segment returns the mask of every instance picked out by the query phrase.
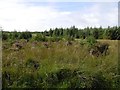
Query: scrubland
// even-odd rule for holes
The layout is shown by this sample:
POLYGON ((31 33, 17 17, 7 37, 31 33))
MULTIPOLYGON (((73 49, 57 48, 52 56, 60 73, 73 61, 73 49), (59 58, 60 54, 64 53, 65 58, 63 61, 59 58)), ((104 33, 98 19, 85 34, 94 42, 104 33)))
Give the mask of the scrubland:
MULTIPOLYGON (((118 40, 98 40, 99 43, 107 43, 109 44, 108 53, 107 55, 98 55, 100 56, 90 55, 88 48, 90 48, 89 47, 84 40, 78 40, 72 41, 70 45, 66 45, 67 41, 61 40, 57 42, 49 42, 33 41, 25 42, 20 49, 14 49, 13 45, 16 41, 12 42, 3 41, 2 44, 3 49, 2 50, 2 70, 3 84, 3 88, 115 88, 119 88, 119 83, 118 66, 118 40)), ((20 44, 24 42, 24 40, 19 40, 20 44)))

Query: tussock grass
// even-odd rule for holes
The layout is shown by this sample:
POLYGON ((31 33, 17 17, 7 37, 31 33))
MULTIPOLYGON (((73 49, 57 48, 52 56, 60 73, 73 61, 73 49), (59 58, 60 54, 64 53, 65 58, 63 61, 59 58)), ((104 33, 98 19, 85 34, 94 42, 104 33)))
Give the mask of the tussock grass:
POLYGON ((10 44, 4 41, 3 44, 3 47, 5 43, 6 44, 8 48, 4 49, 3 50, 3 55, 2 53, 3 61, 2 59, 3 65, 2 63, 3 73, 3 87, 13 87, 11 88, 18 87, 40 87, 47 88, 51 87, 64 88, 74 87, 83 88, 98 88, 96 87, 106 88, 110 87, 113 88, 117 86, 116 80, 115 78, 117 74, 117 70, 118 66, 117 67, 118 59, 118 41, 116 40, 98 40, 98 42, 103 43, 107 43, 110 45, 109 50, 109 54, 105 56, 93 57, 89 54, 87 45, 85 44, 81 45, 79 41, 76 41, 72 42, 72 45, 66 46, 66 42, 65 41, 53 42, 48 42, 49 46, 47 49, 43 44, 43 42, 37 42, 37 44, 33 45, 33 41, 26 43, 27 44, 23 46, 23 48, 18 51, 13 51, 8 49, 12 46, 10 44), (38 68, 35 67, 36 63, 38 66, 38 68), (62 79, 59 79, 61 75, 62 79))

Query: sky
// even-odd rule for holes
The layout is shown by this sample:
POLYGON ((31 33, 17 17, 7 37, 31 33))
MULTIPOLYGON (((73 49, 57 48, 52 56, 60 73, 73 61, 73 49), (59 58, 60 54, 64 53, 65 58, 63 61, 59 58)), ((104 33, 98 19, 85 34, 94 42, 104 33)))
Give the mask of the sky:
POLYGON ((54 0, 51 1, 49 0, 41 2, 37 0, 0 0, 0 28, 1 26, 4 31, 15 31, 13 30, 20 31, 27 31, 25 30, 32 31, 41 31, 48 30, 51 28, 57 28, 55 27, 61 28, 61 27, 65 28, 70 27, 74 25, 79 28, 84 28, 88 26, 91 27, 98 27, 103 26, 101 27, 113 26, 118 25, 118 3, 116 2, 69 2, 71 1, 61 2, 59 1, 57 2, 54 0))

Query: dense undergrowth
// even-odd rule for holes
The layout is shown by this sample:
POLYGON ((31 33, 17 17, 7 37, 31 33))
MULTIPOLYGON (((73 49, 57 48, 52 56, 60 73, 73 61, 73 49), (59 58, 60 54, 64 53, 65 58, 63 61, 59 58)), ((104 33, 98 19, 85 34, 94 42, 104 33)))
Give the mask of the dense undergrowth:
POLYGON ((14 42, 9 42, 3 41, 3 48, 4 46, 2 57, 2 70, 3 84, 3 88, 119 88, 119 77, 117 69, 118 67, 118 45, 117 40, 99 40, 98 42, 102 43, 107 42, 109 45, 109 54, 107 55, 101 55, 97 57, 95 56, 91 56, 89 53, 88 48, 93 45, 96 41, 90 41, 90 39, 89 38, 87 42, 83 40, 76 41, 72 41, 72 44, 68 45, 66 45, 66 41, 51 42, 47 42, 47 48, 45 42, 40 42, 30 41, 24 44, 22 48, 18 50, 14 51, 16 50, 11 49, 14 42))

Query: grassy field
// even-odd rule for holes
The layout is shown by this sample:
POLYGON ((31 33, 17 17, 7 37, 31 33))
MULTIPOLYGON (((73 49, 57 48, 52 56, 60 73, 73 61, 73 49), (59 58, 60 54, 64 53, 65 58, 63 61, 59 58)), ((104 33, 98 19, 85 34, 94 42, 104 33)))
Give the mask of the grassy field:
MULTIPOLYGON (((31 41, 24 43, 23 47, 22 48, 18 50, 14 50, 13 47, 13 43, 15 42, 9 42, 3 41, 2 59, 3 83, 3 88, 28 88, 32 87, 41 88, 114 88, 118 86, 117 78, 119 77, 117 76, 118 70, 117 72, 118 64, 118 41, 116 40, 98 40, 98 42, 103 43, 108 43, 109 45, 109 54, 107 55, 101 55, 97 57, 95 56, 91 56, 89 53, 87 44, 81 44, 79 39, 75 41, 73 41, 71 45, 66 45, 66 41, 52 42, 47 42, 47 46, 46 47, 45 42, 39 42, 31 41)), ((25 42, 21 40, 20 42, 22 43, 25 42)))

